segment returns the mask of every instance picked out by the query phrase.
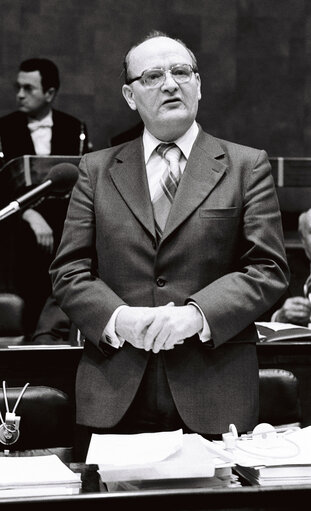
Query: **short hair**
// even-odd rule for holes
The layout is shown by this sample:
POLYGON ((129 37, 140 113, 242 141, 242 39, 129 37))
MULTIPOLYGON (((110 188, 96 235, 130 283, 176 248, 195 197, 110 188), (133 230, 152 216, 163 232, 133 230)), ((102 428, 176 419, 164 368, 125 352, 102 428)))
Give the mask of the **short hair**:
POLYGON ((19 65, 19 70, 24 72, 39 71, 41 75, 42 88, 44 92, 52 87, 58 90, 60 86, 59 72, 57 67, 54 62, 48 59, 44 58, 32 58, 24 61, 19 65))
POLYGON ((174 40, 182 45, 188 52, 191 58, 194 72, 198 72, 198 67, 197 60, 194 54, 181 39, 175 38, 161 31, 154 30, 149 33, 142 39, 135 44, 131 46, 125 55, 123 61, 124 80, 127 85, 130 80, 128 73, 129 61, 129 57, 132 51, 141 44, 150 39, 161 37, 168 38, 174 40))

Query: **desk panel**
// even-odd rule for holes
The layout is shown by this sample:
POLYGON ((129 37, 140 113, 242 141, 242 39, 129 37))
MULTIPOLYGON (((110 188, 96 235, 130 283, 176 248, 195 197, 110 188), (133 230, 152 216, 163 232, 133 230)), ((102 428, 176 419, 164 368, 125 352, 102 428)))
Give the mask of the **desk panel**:
POLYGON ((163 490, 154 490, 107 493, 100 484, 96 465, 88 466, 82 464, 71 464, 69 468, 82 474, 82 493, 78 495, 66 496, 40 497, 12 499, 0 499, 0 509, 15 510, 54 510, 58 504, 71 505, 77 510, 89 509, 102 511, 135 509, 145 511, 149 509, 177 511, 204 510, 221 510, 225 511, 236 510, 280 511, 297 509, 297 503, 299 503, 299 509, 308 509, 311 496, 311 486, 269 487, 243 486, 231 489, 191 488, 163 490))
POLYGON ((49 349, 42 348, 30 349, 28 345, 26 350, 21 346, 17 349, 0 349, 0 381, 5 380, 7 387, 19 386, 23 387, 28 381, 30 385, 44 385, 54 387, 64 391, 74 399, 74 387, 76 371, 82 352, 82 347, 53 348, 49 349))
MULTIPOLYGON (((6 380, 7 387, 24 386, 28 381, 30 385, 48 385, 64 391, 74 399, 74 389, 76 372, 83 348, 76 346, 68 346, 67 348, 39 349, 30 350, 28 345, 26 349, 10 349, 4 348, 0 349, 0 380, 6 380)), ((311 342, 295 341, 279 341, 268 343, 261 342, 257 344, 257 350, 260 368, 280 368, 292 371, 299 378, 302 409, 302 426, 305 427, 311 424, 311 342)))

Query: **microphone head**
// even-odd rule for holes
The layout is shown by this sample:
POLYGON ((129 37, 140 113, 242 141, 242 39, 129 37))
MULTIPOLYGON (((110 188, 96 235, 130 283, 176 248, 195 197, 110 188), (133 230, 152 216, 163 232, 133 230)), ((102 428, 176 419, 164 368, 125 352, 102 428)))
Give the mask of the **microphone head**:
POLYGON ((67 192, 73 187, 78 178, 78 169, 74 164, 70 163, 59 163, 52 167, 46 179, 52 181, 51 190, 58 193, 67 192))

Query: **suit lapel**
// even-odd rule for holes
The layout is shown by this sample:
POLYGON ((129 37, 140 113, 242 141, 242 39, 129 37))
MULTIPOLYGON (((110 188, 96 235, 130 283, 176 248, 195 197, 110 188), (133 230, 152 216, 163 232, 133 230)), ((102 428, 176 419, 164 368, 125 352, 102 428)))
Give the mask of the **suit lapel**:
MULTIPOLYGON (((192 150, 176 194, 161 241, 171 234, 206 198, 216 185, 226 170, 226 166, 216 158, 223 156, 224 152, 216 139, 200 130, 192 150)), ((144 162, 142 141, 141 137, 125 145, 116 156, 110 171, 111 177, 116 187, 126 203, 138 220, 151 234, 155 238, 154 218, 144 162)))
POLYGON ((17 140, 19 141, 21 150, 21 154, 25 154, 36 155, 35 150, 30 131, 27 125, 27 118, 25 114, 21 114, 19 128, 20 132, 15 134, 17 140))
POLYGON ((111 177, 116 187, 128 206, 139 221, 150 233, 154 238, 156 237, 154 225, 154 220, 144 160, 143 153, 142 139, 138 138, 133 141, 126 144, 116 156, 113 164, 110 170, 111 177))
POLYGON ((200 130, 190 155, 176 194, 174 200, 163 235, 162 241, 174 231, 207 197, 216 185, 223 175, 227 166, 215 158, 223 156, 224 152, 216 139, 200 130))

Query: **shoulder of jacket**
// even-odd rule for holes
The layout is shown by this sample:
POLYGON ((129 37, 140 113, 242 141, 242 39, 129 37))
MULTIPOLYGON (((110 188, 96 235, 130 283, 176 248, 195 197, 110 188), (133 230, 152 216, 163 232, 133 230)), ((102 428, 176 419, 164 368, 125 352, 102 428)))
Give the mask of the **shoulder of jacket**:
POLYGON ((19 122, 26 122, 26 117, 24 113, 18 111, 14 111, 1 117, 0 120, 0 124, 3 125, 10 125, 19 122))
POLYGON ((222 139, 216 138, 216 139, 221 147, 225 150, 225 152, 231 151, 231 152, 247 154, 254 155, 258 155, 262 150, 263 149, 256 148, 249 146, 230 141, 222 139))
POLYGON ((52 108, 52 113, 54 121, 69 122, 67 123, 75 124, 78 126, 80 126, 83 121, 82 121, 68 113, 59 110, 53 109, 52 108))

